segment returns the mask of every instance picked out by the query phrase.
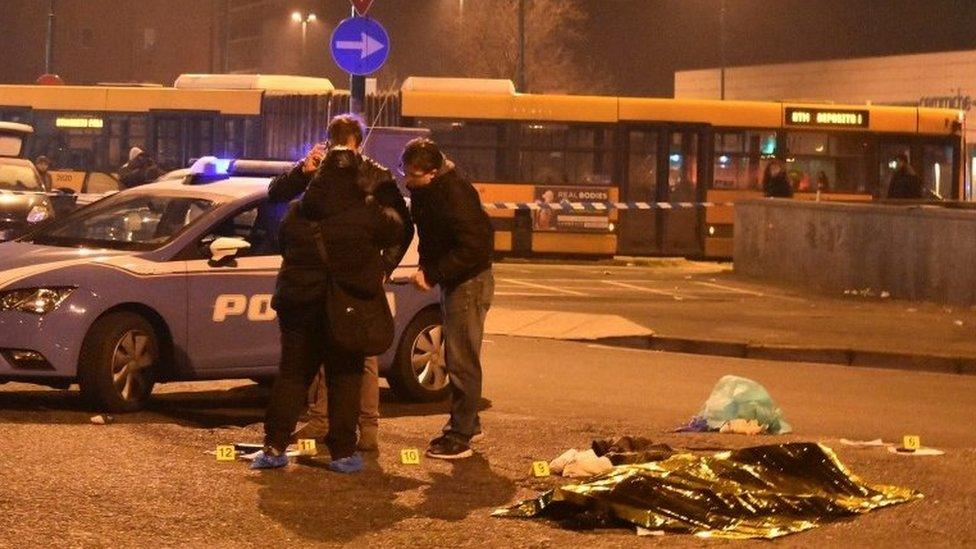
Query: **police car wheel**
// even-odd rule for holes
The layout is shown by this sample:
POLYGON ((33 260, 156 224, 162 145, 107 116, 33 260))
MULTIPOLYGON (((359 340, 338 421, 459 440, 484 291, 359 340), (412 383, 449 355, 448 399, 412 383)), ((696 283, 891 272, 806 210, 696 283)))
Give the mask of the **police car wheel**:
POLYGON ((442 332, 442 318, 439 310, 431 308, 421 312, 410 322, 402 336, 387 380, 396 395, 407 400, 426 402, 440 401, 448 397, 450 389, 450 381, 447 373, 442 332))
POLYGON ((140 315, 127 312, 111 313, 95 322, 87 334, 82 349, 79 366, 79 382, 83 397, 93 406, 100 410, 115 412, 137 411, 144 406, 150 395, 155 382, 155 368, 159 355, 159 347, 154 327, 140 315))

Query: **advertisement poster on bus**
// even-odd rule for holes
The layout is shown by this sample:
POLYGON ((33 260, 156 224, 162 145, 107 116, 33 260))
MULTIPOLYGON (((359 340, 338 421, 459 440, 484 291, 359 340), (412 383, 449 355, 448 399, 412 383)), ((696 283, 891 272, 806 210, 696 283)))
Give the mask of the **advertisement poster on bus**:
POLYGON ((573 232, 608 232, 610 225, 609 211, 585 211, 570 209, 568 203, 595 202, 607 202, 611 200, 610 187, 570 186, 535 186, 535 202, 542 206, 546 204, 562 204, 563 209, 557 210, 544 208, 533 211, 533 230, 538 231, 573 232))

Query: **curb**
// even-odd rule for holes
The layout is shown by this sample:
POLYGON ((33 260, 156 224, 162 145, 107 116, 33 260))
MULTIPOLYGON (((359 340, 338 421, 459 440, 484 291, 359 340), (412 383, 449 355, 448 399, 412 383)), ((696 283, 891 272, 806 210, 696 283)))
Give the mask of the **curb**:
POLYGON ((785 345, 771 345, 734 341, 699 339, 655 335, 602 338, 578 341, 620 347, 669 352, 779 361, 824 363, 856 367, 864 367, 965 375, 976 375, 976 357, 903 353, 852 349, 805 347, 785 345))

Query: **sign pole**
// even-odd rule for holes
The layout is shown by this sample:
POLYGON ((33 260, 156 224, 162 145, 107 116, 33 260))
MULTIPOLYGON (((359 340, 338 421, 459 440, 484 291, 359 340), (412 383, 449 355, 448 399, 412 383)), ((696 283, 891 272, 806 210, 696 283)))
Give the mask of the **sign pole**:
MULTIPOLYGON (((366 92, 365 87, 365 75, 350 74, 350 113, 355 114, 362 114, 364 111, 365 98, 366 92)), ((356 6, 351 6, 351 17, 356 17, 357 13, 356 6)))

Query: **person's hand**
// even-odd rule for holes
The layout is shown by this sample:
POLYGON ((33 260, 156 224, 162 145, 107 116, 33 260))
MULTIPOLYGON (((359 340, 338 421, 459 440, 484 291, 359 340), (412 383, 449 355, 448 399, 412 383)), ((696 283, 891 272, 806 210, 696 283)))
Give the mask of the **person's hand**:
POLYGON ((432 287, 428 282, 424 273, 422 270, 417 270, 412 276, 411 281, 414 286, 419 289, 423 291, 429 291, 432 287))
POLYGON ((302 162, 302 169, 305 174, 313 174, 317 169, 322 160, 328 151, 327 146, 323 143, 317 143, 306 155, 302 162))

